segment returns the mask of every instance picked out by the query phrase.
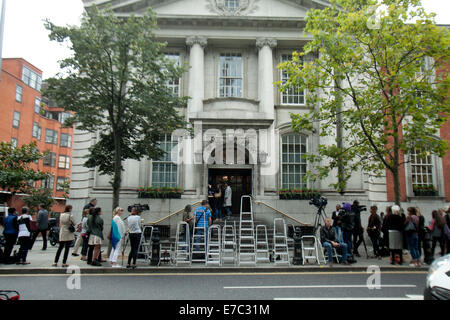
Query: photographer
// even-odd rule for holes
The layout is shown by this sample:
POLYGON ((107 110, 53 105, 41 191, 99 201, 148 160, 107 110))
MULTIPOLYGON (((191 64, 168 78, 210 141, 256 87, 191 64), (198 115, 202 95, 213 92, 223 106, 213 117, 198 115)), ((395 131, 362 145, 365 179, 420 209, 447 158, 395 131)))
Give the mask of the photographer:
POLYGON ((360 206, 358 201, 356 199, 351 207, 351 209, 355 215, 353 234, 353 254, 358 257, 360 257, 358 250, 359 246, 363 242, 363 238, 364 230, 362 226, 361 219, 361 212, 367 210, 366 206, 360 206))
POLYGON ((352 210, 350 203, 344 203, 343 206, 344 211, 341 216, 341 221, 342 221, 341 225, 343 234, 343 239, 344 241, 347 245, 348 249, 348 253, 350 257, 348 260, 351 264, 352 263, 356 262, 353 257, 354 256, 350 256, 352 252, 352 236, 354 231, 355 223, 355 214, 352 210))
POLYGON ((339 204, 337 204, 336 207, 336 211, 333 211, 332 213, 333 227, 336 227, 341 225, 341 218, 340 214, 342 209, 342 206, 339 204))

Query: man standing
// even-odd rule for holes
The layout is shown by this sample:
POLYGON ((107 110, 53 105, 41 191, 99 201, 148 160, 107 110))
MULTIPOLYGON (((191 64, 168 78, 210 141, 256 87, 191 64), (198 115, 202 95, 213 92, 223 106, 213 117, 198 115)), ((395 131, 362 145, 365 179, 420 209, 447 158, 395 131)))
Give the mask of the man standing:
POLYGON ((17 220, 16 209, 11 206, 8 210, 8 216, 4 219, 3 223, 4 229, 3 234, 5 238, 6 243, 5 247, 4 258, 5 263, 10 263, 10 256, 15 244, 16 244, 18 235, 18 224, 17 220))
POLYGON ((47 240, 48 220, 48 211, 45 209, 43 204, 40 204, 38 213, 36 221, 38 229, 34 234, 32 241, 33 245, 35 241, 40 232, 41 233, 43 241, 43 245, 42 250, 46 250, 47 248, 47 240))
POLYGON ((322 227, 320 231, 321 242, 323 247, 327 250, 328 259, 328 263, 330 267, 333 265, 333 248, 341 248, 342 252, 342 264, 349 264, 347 260, 347 245, 343 242, 338 242, 336 235, 335 229, 331 225, 331 219, 327 218, 325 221, 325 226, 322 227))
MULTIPOLYGON (((207 244, 208 238, 207 240, 209 226, 212 225, 212 217, 211 212, 208 207, 208 202, 207 200, 203 200, 200 207, 196 208, 194 212, 195 223, 195 227, 204 228, 206 228, 204 230, 205 244, 207 244)), ((196 243, 200 241, 199 237, 198 238, 193 240, 197 240, 196 243)), ((199 246, 196 246, 196 250, 199 250, 199 246)), ((199 230, 202 231, 196 235, 200 235, 203 230, 199 230)), ((205 246, 205 250, 206 252, 206 248, 205 246)))
POLYGON ((224 206, 226 214, 227 219, 229 219, 231 214, 232 200, 232 190, 228 183, 225 183, 225 187, 224 202, 224 206))
POLYGON ((93 198, 95 199, 91 199, 89 203, 84 206, 83 211, 87 209, 88 210, 91 208, 96 207, 97 203, 97 199, 93 198))

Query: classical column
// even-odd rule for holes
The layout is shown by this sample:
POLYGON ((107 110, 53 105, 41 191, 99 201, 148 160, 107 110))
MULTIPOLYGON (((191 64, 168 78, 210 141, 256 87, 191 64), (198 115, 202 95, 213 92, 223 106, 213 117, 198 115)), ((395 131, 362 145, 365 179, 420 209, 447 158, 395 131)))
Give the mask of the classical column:
POLYGON ((189 75, 188 94, 190 98, 188 102, 188 116, 193 113, 200 112, 203 110, 204 88, 204 48, 207 44, 207 38, 202 36, 191 36, 186 39, 186 43, 190 48, 190 61, 189 59, 190 66, 189 75))
MULTIPOLYGON (((269 118, 274 119, 275 117, 274 98, 273 55, 272 50, 277 44, 276 39, 270 38, 260 38, 256 40, 256 45, 259 50, 258 59, 258 85, 260 105, 260 111, 265 113, 269 118)), ((260 166, 260 192, 263 196, 266 192, 273 193, 276 189, 276 179, 278 172, 278 160, 277 162, 278 153, 275 147, 276 143, 276 137, 274 128, 274 124, 273 122, 267 131, 267 141, 260 140, 260 148, 259 152, 268 152, 268 163, 260 166)))
POLYGON ((256 45, 259 50, 258 59, 258 86, 260 105, 260 111, 267 113, 272 119, 274 116, 274 97, 273 58, 272 48, 273 48, 277 45, 277 41, 272 38, 260 38, 256 40, 256 45))

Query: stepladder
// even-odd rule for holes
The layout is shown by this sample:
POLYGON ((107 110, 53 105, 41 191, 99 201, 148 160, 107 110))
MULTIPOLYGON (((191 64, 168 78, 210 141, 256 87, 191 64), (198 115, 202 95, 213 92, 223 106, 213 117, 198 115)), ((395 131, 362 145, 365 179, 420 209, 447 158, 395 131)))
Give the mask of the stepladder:
POLYGON ((290 265, 290 261, 288 245, 287 240, 287 230, 285 220, 282 218, 275 218, 273 226, 273 256, 275 264, 285 264, 290 265))
POLYGON ((177 229, 175 247, 175 261, 176 265, 183 264, 191 264, 191 257, 190 253, 191 249, 190 233, 189 224, 183 221, 179 221, 177 225, 177 229))
POLYGON ((222 248, 221 246, 222 252, 221 257, 222 265, 226 263, 230 263, 236 264, 237 260, 237 252, 236 231, 235 224, 230 224, 226 222, 222 230, 222 248))
POLYGON ((268 241, 267 228, 265 225, 257 225, 255 230, 256 236, 256 259, 257 263, 260 262, 258 263, 270 262, 269 243, 268 241))
POLYGON ((241 198, 240 216, 239 225, 239 237, 238 244, 239 242, 238 250, 238 265, 256 265, 256 246, 255 239, 253 214, 252 205, 252 201, 251 197, 247 195, 243 195, 241 198), (243 211, 244 201, 249 201, 249 211, 243 211))
POLYGON ((207 242, 208 232, 208 224, 209 222, 207 218, 207 209, 202 209, 198 208, 194 213, 194 223, 192 239, 191 246, 191 263, 196 262, 201 262, 206 263, 207 242))
POLYGON ((222 252, 221 247, 222 246, 221 227, 218 225, 213 225, 209 227, 208 231, 207 244, 206 265, 216 265, 221 266, 222 261, 221 256, 222 252))

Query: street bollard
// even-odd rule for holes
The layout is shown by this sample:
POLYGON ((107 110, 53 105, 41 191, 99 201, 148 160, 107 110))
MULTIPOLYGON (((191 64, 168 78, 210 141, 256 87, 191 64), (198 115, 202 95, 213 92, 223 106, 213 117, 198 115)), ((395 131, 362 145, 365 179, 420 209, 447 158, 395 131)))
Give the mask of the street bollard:
POLYGON ((303 264, 302 253, 302 249, 301 240, 302 234, 300 226, 295 226, 294 229, 293 239, 294 241, 294 251, 293 264, 296 265, 301 265, 303 264))
POLYGON ((159 230, 157 227, 153 227, 152 234, 152 252, 150 265, 154 266, 158 266, 160 261, 160 243, 159 230))

